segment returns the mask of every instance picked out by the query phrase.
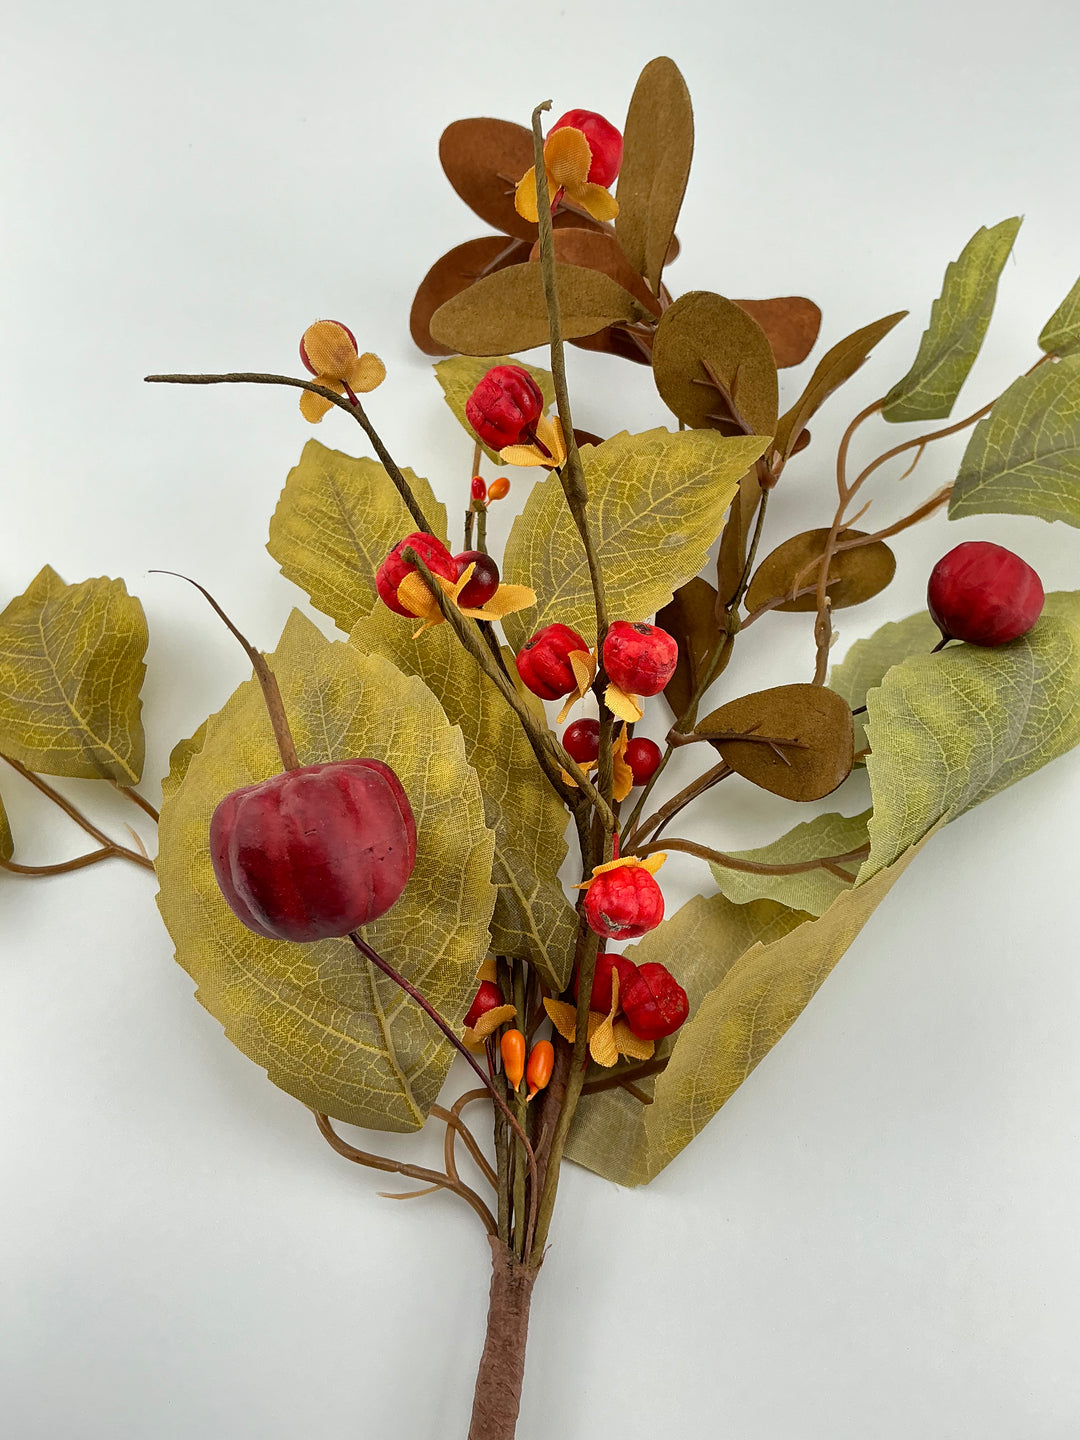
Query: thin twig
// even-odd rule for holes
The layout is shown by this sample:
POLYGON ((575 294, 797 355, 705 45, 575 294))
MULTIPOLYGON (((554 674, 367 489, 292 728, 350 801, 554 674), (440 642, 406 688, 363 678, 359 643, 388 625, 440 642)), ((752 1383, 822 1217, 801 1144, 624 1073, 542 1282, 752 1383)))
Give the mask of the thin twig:
MULTIPOLYGON (((824 867, 836 874, 837 868, 845 863, 865 859, 869 853, 869 843, 842 854, 819 857, 810 860, 785 864, 772 864, 753 862, 722 853, 688 840, 666 838, 662 841, 654 841, 636 846, 625 853, 643 857, 653 852, 672 850, 690 854, 729 869, 745 873, 765 875, 790 875, 808 872, 824 867)), ((842 872, 842 878, 853 882, 853 876, 842 872)))
POLYGON ((457 1170, 454 1144, 456 1136, 460 1135, 476 1165, 493 1188, 497 1189, 497 1176, 484 1154, 474 1134, 461 1117, 461 1111, 467 1104, 480 1099, 490 1100, 490 1092, 485 1088, 478 1088, 467 1092, 457 1100, 450 1111, 438 1105, 432 1105, 430 1113, 446 1125, 444 1140, 444 1158, 447 1174, 454 1179, 460 1179, 457 1170))
POLYGON ((152 804, 131 787, 125 786, 114 780, 113 784, 119 793, 125 796, 142 810, 157 823, 160 819, 160 813, 152 804))
POLYGON ((124 851, 114 846, 107 846, 67 861, 44 865, 25 865, 0 857, 0 869, 6 872, 27 877, 49 876, 74 871, 113 857, 123 858, 124 851))
POLYGON ((154 864, 148 858, 114 841, 41 777, 8 755, 0 754, 1 758, 27 780, 105 849, 142 867, 154 871, 154 864))

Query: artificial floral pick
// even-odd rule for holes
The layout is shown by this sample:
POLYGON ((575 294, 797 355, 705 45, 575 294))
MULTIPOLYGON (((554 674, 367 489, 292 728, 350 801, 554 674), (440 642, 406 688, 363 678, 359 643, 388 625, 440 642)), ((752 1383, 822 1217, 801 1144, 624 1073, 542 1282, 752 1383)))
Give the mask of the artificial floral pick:
MULTIPOLYGON (((524 586, 498 583, 488 599, 478 605, 463 605, 459 602, 472 582, 478 563, 470 559, 465 568, 453 583, 439 574, 435 578, 443 592, 459 609, 462 615, 472 619, 494 621, 536 605, 536 591, 524 586)), ((416 618, 420 618, 425 622, 414 632, 413 639, 417 638, 427 630, 441 624, 445 618, 437 600, 415 569, 404 577, 396 592, 399 604, 416 618)))
MULTIPOLYGON (((320 319, 308 327, 300 341, 300 357, 306 369, 314 376, 317 383, 339 394, 345 395, 356 405, 356 394, 371 392, 385 379, 386 371, 382 361, 369 351, 360 355, 354 333, 340 322, 320 319)), ((310 423, 319 423, 333 404, 327 398, 305 390, 299 399, 301 413, 310 423)))
MULTIPOLYGON (((600 222, 612 221, 619 213, 619 204, 605 186, 590 181, 588 177, 593 163, 592 149, 583 131, 570 126, 563 126, 549 133, 543 152, 550 202, 553 207, 564 199, 581 209, 600 222)), ((538 219, 537 189, 535 167, 530 167, 518 183, 515 194, 515 207, 520 216, 535 223, 538 219)))

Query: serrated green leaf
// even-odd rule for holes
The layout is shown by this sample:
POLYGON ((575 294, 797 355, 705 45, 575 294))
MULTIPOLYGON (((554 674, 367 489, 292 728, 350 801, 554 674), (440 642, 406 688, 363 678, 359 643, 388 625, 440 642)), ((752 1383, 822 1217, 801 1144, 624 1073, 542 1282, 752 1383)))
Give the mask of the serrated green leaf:
MULTIPOLYGON (((698 574, 721 527, 742 475, 769 443, 766 437, 725 437, 708 430, 673 433, 659 428, 640 435, 620 433, 596 447, 584 446, 580 453, 589 496, 589 510, 606 587, 610 617, 634 622, 645 619, 670 601, 675 590, 698 574)), ((522 514, 515 518, 505 550, 504 579, 534 588, 538 606, 506 618, 504 632, 516 651, 532 632, 552 622, 565 623, 595 641, 594 603, 585 554, 557 475, 551 474, 532 489, 522 514)))
POLYGON ((1016 380, 994 405, 990 414, 978 423, 967 446, 950 498, 949 519, 988 513, 1022 514, 1080 527, 1080 353, 1051 364, 1044 364, 1016 380))
MULTIPOLYGON (((300 945, 262 939, 236 921, 217 888, 210 861, 207 831, 214 808, 227 792, 272 775, 280 766, 258 685, 246 681, 207 725, 201 749, 186 755, 187 774, 163 804, 158 862, 159 906, 177 948, 177 960, 197 982, 199 1001, 222 1023, 230 1040, 266 1071, 273 1082, 308 1106, 350 1123, 377 1129, 410 1130, 420 1127, 442 1084, 455 1052, 410 999, 362 960, 347 939, 300 945)), ((490 882, 493 837, 485 825, 479 785, 465 758, 461 736, 420 680, 406 677, 384 658, 364 655, 344 642, 332 643, 295 611, 271 660, 304 764, 359 755, 381 759, 396 771, 409 797, 418 825, 417 863, 413 878, 395 907, 363 932, 368 940, 413 982, 451 1024, 460 1024, 474 994, 476 970, 486 950, 494 892, 490 882)))
POLYGON ((495 952, 529 959, 556 994, 568 983, 576 929, 576 915, 557 876, 568 848, 563 837, 568 818, 565 808, 543 776, 516 715, 445 624, 413 640, 413 625, 380 606, 354 628, 349 643, 364 653, 382 655, 405 674, 420 676, 439 702, 451 724, 461 726, 466 756, 479 777, 487 823, 496 833, 492 878, 497 890, 491 928, 495 952))
MULTIPOLYGON (((736 906, 720 895, 696 896, 637 944, 627 948, 625 954, 636 963, 664 963, 687 991, 691 1018, 698 1013, 707 996, 753 944, 774 942, 809 918, 766 899, 736 906)), ((646 1128, 647 1107, 620 1088, 583 1096, 573 1121, 566 1154, 576 1162, 617 1183, 625 1185, 645 1184, 655 1173, 646 1128)), ((679 1037, 670 1037, 657 1043, 657 1059, 670 1055, 679 1037)), ((654 1093, 658 1077, 649 1076, 636 1083, 647 1094, 654 1093)))
MULTIPOLYGON (((720 892, 733 902, 741 905, 763 898, 774 900, 794 909, 819 917, 839 895, 850 889, 862 860, 853 860, 839 865, 851 875, 848 882, 823 867, 786 875, 753 873, 714 863, 710 867, 720 892)), ((797 825, 771 844, 751 850, 731 852, 731 859, 765 865, 787 865, 849 853, 867 844, 867 826, 871 810, 852 817, 831 813, 797 825)))
POLYGON ((659 57, 646 64, 636 83, 624 129, 624 151, 617 192, 619 211, 615 221, 615 233, 630 265, 647 280, 654 292, 658 294, 661 274, 674 234, 692 162, 694 142, 693 112, 689 92, 680 70, 669 57, 659 57))
POLYGON ((1013 217, 991 228, 981 227, 964 248, 957 260, 947 266, 941 294, 932 306, 930 320, 911 371, 890 390, 880 413, 890 423, 948 418, 981 347, 995 303, 998 280, 1021 224, 1021 217, 1013 217))
POLYGON ((995 649, 953 644, 938 654, 915 655, 890 669, 867 697, 870 753, 866 762, 875 809, 869 824, 871 852, 860 873, 860 883, 882 871, 941 820, 953 819, 1080 743, 1080 626, 1067 615, 1078 613, 1076 597, 1049 597, 1047 611, 1028 635, 995 649))
POLYGON ((1038 337, 1038 344, 1045 352, 1063 356, 1070 354, 1080 348, 1080 279, 1078 279, 1062 303, 1054 313, 1038 337))
MULTIPOLYGON (((432 338, 441 344, 464 355, 481 356, 516 353, 549 342, 549 330, 540 263, 526 262, 492 273, 444 303, 434 314, 429 325, 432 338)), ((566 340, 593 334, 614 323, 637 321, 648 317, 648 311, 609 276, 583 267, 555 264, 562 331, 566 340)))
MULTIPOLYGON (((923 611, 898 622, 889 622, 868 637, 852 644, 843 660, 833 667, 828 679, 828 686, 846 699, 854 711, 864 707, 869 690, 879 685, 887 671, 912 655, 929 653, 941 639, 940 631, 928 612, 923 611)), ((855 749, 857 753, 866 747, 865 728, 866 714, 855 715, 855 749)))
MULTIPOLYGON (((347 633, 356 621, 368 612, 376 599, 375 571, 397 541, 418 527, 379 461, 366 457, 355 458, 325 447, 313 439, 306 443, 299 462, 290 472, 271 522, 267 550, 280 565, 282 573, 305 590, 316 608, 329 616, 347 633)), ((446 511, 425 480, 406 468, 402 473, 411 486, 425 515, 439 537, 446 539, 446 511)))
MULTIPOLYGON (((461 355, 437 362, 433 368, 447 403, 474 444, 478 439, 466 417, 465 406, 473 390, 489 369, 499 365, 514 364, 526 369, 541 389, 546 409, 554 403, 554 383, 550 372, 506 355, 490 357, 477 357, 461 355)), ((484 454, 496 464, 500 463, 498 453, 481 442, 484 454)))
POLYGON ((183 781, 192 760, 201 750, 204 744, 210 719, 203 721, 192 735, 177 742, 170 753, 169 762, 169 772, 162 782, 162 794, 164 799, 169 799, 177 790, 183 781))
POLYGON ((139 781, 145 756, 139 693, 145 673, 143 658, 149 636, 141 603, 127 592, 123 581, 99 578, 68 586, 46 565, 23 595, 13 600, 0 615, 0 749, 37 773, 84 778, 106 778, 128 787, 139 781))

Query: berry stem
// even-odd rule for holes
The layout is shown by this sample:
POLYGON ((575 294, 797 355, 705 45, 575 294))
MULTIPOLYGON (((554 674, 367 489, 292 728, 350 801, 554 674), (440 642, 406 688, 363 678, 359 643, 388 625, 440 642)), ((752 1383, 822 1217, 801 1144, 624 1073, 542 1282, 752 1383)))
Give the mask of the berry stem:
POLYGON ((154 864, 148 857, 115 842, 80 811, 41 777, 10 756, 0 754, 2 759, 60 809, 103 848, 100 852, 91 852, 92 857, 77 857, 77 862, 62 862, 60 869, 54 870, 49 867, 20 867, 9 861, 6 867, 14 873, 34 874, 55 873, 78 868, 113 855, 127 859, 143 868, 154 870, 154 864))

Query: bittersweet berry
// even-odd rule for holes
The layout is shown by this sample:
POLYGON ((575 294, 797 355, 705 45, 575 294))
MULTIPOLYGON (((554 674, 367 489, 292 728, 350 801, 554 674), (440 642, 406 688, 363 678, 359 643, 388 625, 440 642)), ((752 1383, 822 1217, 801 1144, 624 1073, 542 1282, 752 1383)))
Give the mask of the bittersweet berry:
POLYGON ((473 502, 485 502, 487 493, 486 485, 481 476, 474 476, 471 481, 471 498, 473 502))
POLYGON ((609 627, 602 649, 603 664, 609 681, 626 694, 638 696, 652 696, 660 693, 671 678, 678 662, 678 645, 673 637, 658 627, 641 622, 633 624, 617 620, 609 627))
POLYGON ((685 1022, 689 1012, 688 995, 662 964, 649 962, 636 967, 636 973, 624 983, 620 982, 620 1003, 628 1024, 635 1035, 644 1040, 656 1040, 671 1034, 685 1022))
POLYGON ((634 737, 629 740, 626 747, 624 758, 631 770, 635 787, 646 784, 653 776, 661 763, 662 753, 658 745, 653 741, 645 737, 634 737))
POLYGON ((510 488, 510 482, 508 478, 504 476, 500 476, 495 478, 490 484, 487 489, 487 497, 488 501, 497 501, 504 498, 509 494, 510 488))
POLYGON ((529 1054, 526 1076, 529 1100, 549 1084, 554 1066, 554 1047, 550 1041, 542 1040, 533 1046, 529 1054))
POLYGON ((499 365, 489 370, 476 385, 465 405, 468 422, 482 441, 492 449, 499 450, 531 439, 537 421, 543 413, 544 403, 542 392, 530 373, 521 366, 499 365))
POLYGON ((401 557, 406 548, 414 549, 432 572, 452 581, 457 579, 459 573, 455 561, 444 544, 432 535, 416 531, 398 543, 378 568, 376 575, 376 586, 379 596, 388 607, 397 614, 414 618, 414 613, 403 606, 397 596, 397 590, 406 576, 415 572, 415 566, 404 561, 401 557))
POLYGON ((302 942, 341 937, 381 916, 398 900, 412 873, 416 854, 416 827, 409 801, 393 769, 376 759, 355 758, 292 769, 227 795, 216 808, 210 824, 210 852, 217 883, 234 914, 247 928, 266 938, 302 942))
POLYGON ((517 655, 516 662, 520 677, 529 690, 544 700, 554 700, 570 694, 578 685, 569 657, 574 652, 589 653, 589 646, 583 638, 566 625, 555 623, 536 632, 517 655))
POLYGON ((460 607, 479 608, 494 596, 499 587, 500 577, 498 566, 492 557, 484 552, 473 550, 453 556, 456 567, 455 579, 460 579, 470 564, 474 566, 473 574, 456 598, 460 607))
POLYGON ((585 136, 590 148, 592 159, 586 178, 590 182, 609 188, 618 175, 621 164, 623 149, 623 136, 603 115, 584 109, 574 109, 561 116, 550 128, 550 133, 565 127, 580 130, 585 136))
POLYGON ((477 993, 464 1021, 465 1026, 471 1028, 475 1027, 480 1019, 491 1010, 504 1006, 506 1002, 498 985, 492 981, 483 981, 479 986, 477 993))
POLYGON ((597 933, 606 938, 624 940, 640 937, 660 924, 664 915, 663 895, 657 882, 649 871, 638 865, 628 865, 602 872, 593 879, 585 895, 584 908, 588 924, 597 933))
POLYGON ((1044 605, 1044 591, 1038 574, 1025 562, 1010 550, 989 542, 970 541, 958 545, 935 564, 927 590, 928 609, 944 637, 986 647, 1000 646, 1027 633, 1038 620, 1044 605))
MULTIPOLYGON (((597 954, 589 1005, 590 1010, 606 1015, 610 1012, 612 1005, 612 974, 617 973, 619 978, 620 1000, 628 984, 636 976, 637 968, 634 963, 620 954, 601 951, 597 954)), ((579 975, 575 971, 574 982, 574 995, 577 1000, 579 993, 579 975)))
MULTIPOLYGON (((338 321, 320 320, 309 326, 301 338, 299 350, 302 363, 320 385, 338 395, 345 395, 353 404, 357 403, 357 393, 369 392, 378 386, 385 377, 385 367, 378 357, 368 352, 359 355, 355 337, 350 329, 338 321)), ((300 411, 310 423, 318 423, 332 406, 332 400, 305 390, 300 399, 300 411)))
POLYGON ((594 719, 580 719, 567 726, 562 737, 562 743, 568 754, 580 765, 591 765, 597 760, 599 748, 599 722, 594 719))
POLYGON ((500 1052, 507 1081, 514 1091, 518 1090, 524 1075, 526 1043, 523 1033, 517 1029, 511 1029, 504 1032, 500 1043, 500 1052))

